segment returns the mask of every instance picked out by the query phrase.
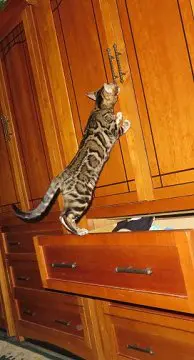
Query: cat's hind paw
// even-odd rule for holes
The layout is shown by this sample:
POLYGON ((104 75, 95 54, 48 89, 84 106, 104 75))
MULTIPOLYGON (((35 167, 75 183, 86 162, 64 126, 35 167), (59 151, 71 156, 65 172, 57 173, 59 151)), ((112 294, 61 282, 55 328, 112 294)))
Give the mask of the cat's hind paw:
POLYGON ((76 228, 77 234, 77 235, 82 236, 86 235, 90 232, 86 229, 84 228, 77 228, 79 227, 76 228))

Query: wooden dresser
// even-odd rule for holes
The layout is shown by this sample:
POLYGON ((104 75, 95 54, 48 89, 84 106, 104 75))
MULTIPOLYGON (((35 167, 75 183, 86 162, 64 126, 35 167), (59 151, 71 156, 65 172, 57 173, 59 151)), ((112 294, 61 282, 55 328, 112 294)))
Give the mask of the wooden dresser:
MULTIPOLYGON (((16 329, 15 335, 20 339, 29 338, 51 343, 66 349, 73 353, 77 353, 77 349, 79 349, 79 355, 85 358, 97 359, 95 344, 93 336, 95 336, 89 332, 91 320, 87 308, 87 301, 76 295, 53 291, 47 291, 42 287, 42 283, 35 252, 33 241, 33 237, 38 232, 28 229, 29 231, 1 233, 1 237, 2 253, 6 260, 6 264, 4 270, 9 278, 10 290, 10 295, 9 299, 12 304, 12 312, 14 316, 14 322, 16 329)), ((45 236, 59 236, 62 232, 58 229, 52 229, 49 231, 45 229, 39 230, 39 233, 45 236)), ((7 309, 7 303, 3 303, 5 306, 7 309)))
POLYGON ((13 204, 26 211, 37 206, 44 195, 53 177, 61 173, 74 156, 81 141, 87 120, 94 104, 84 95, 101 87, 104 82, 116 81, 121 89, 116 111, 121 111, 126 119, 131 120, 131 129, 116 144, 96 186, 93 202, 86 215, 84 227, 95 230, 94 219, 137 216, 167 212, 194 211, 194 92, 193 81, 194 59, 194 24, 193 20, 194 0, 10 0, 5 3, 5 9, 0 11, 0 224, 2 231, 2 267, 0 285, 7 284, 7 291, 1 291, 3 308, 0 312, 0 325, 8 327, 10 335, 14 333, 15 323, 19 338, 29 337, 59 345, 87 359, 93 360, 132 359, 194 359, 194 349, 193 232, 185 231, 89 235, 83 238, 63 235, 58 219, 64 205, 59 197, 48 216, 40 223, 27 225, 16 218, 11 206, 13 204), (40 278, 32 237, 43 234, 47 234, 36 239, 36 248, 41 274, 40 278))
MULTIPOLYGON (((194 274, 194 231, 186 230, 176 231, 158 231, 126 233, 91 234, 83 238, 71 235, 55 236, 38 236, 34 241, 43 284, 45 288, 66 292, 70 292, 78 296, 85 296, 91 309, 92 325, 90 332, 94 334, 98 351, 98 360, 149 359, 153 354, 153 358, 159 360, 180 358, 186 360, 194 359, 194 286, 193 282, 194 274)), ((80 355, 78 346, 75 353, 80 355)), ((97 359, 89 356, 84 359, 97 359)))

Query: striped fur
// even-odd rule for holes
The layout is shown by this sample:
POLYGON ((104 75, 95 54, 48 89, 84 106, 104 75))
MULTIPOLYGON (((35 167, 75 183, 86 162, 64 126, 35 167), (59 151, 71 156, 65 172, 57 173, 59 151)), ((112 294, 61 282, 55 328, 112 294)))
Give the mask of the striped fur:
POLYGON ((15 214, 24 221, 37 220, 45 213, 58 191, 62 193, 64 200, 64 209, 60 216, 61 223, 72 233, 82 235, 88 233, 88 230, 79 228, 76 223, 81 218, 88 208, 92 200, 93 193, 98 179, 103 167, 109 156, 111 149, 120 136, 128 130, 130 126, 130 122, 126 119, 121 126, 122 118, 122 113, 114 114, 113 108, 118 99, 119 87, 115 84, 104 84, 101 89, 88 95, 91 99, 95 100, 95 107, 90 116, 86 127, 77 153, 71 162, 60 175, 53 179, 47 191, 40 204, 34 210, 27 212, 23 212, 14 206, 15 214))

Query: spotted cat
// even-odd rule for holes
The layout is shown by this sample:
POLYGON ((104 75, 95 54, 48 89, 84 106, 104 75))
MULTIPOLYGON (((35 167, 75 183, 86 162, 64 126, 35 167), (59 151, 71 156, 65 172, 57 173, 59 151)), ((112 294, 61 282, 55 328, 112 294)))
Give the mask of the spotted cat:
POLYGON ((49 187, 40 204, 34 210, 27 212, 23 212, 14 205, 13 206, 15 212, 18 217, 26 221, 37 220, 42 216, 49 207, 58 192, 62 193, 64 200, 64 208, 59 218, 62 224, 72 233, 79 235, 84 235, 88 233, 88 229, 79 228, 76 223, 86 211, 90 205, 96 184, 103 167, 109 156, 111 149, 120 136, 125 133, 130 128, 130 123, 128 120, 122 121, 122 112, 114 113, 114 107, 118 98, 119 88, 115 83, 105 84, 100 89, 95 92, 87 94, 89 98, 95 100, 95 106, 89 117, 83 136, 76 155, 64 171, 53 179, 49 187))

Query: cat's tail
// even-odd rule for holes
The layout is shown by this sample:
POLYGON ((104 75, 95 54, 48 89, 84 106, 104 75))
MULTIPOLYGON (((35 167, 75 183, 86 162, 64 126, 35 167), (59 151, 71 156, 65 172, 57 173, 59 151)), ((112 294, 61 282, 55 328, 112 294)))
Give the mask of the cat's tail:
POLYGON ((25 221, 36 220, 37 220, 41 217, 52 202, 60 187, 60 181, 58 177, 57 177, 53 179, 47 191, 39 205, 34 209, 31 211, 25 212, 21 210, 14 204, 13 203, 12 207, 15 212, 16 216, 25 221))

